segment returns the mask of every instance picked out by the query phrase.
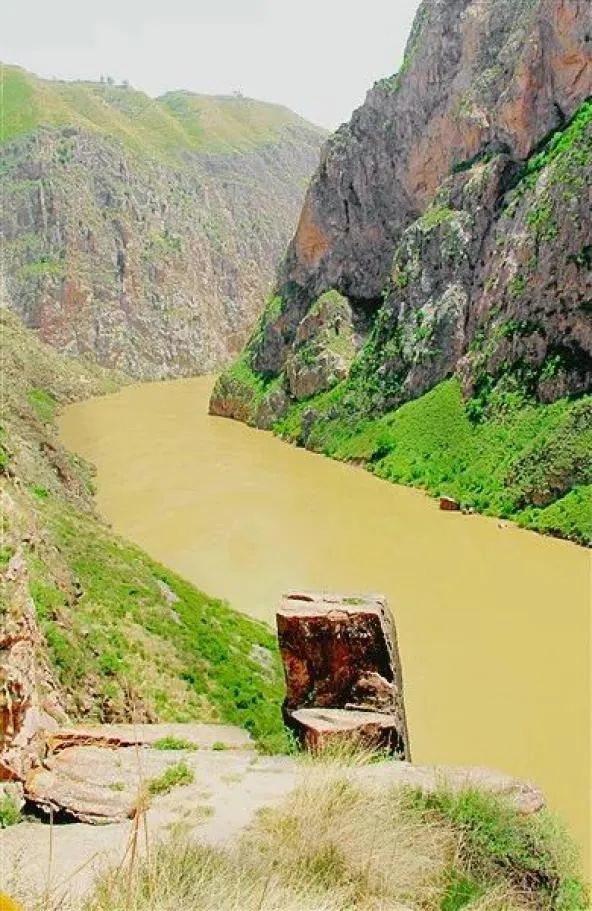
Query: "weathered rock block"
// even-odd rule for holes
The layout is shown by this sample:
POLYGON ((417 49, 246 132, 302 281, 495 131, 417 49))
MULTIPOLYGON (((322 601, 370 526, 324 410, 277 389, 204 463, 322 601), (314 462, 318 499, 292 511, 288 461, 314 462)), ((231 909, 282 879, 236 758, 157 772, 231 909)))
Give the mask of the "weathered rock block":
POLYGON ((383 750, 392 753, 402 754, 405 747, 394 715, 385 713, 347 709, 327 709, 313 708, 295 710, 290 713, 290 721, 302 744, 312 752, 329 744, 351 743, 383 750))
POLYGON ((25 782, 25 797, 34 805, 47 813, 62 813, 79 821, 94 824, 123 821, 133 816, 142 792, 141 765, 135 748, 107 749, 103 747, 80 746, 67 748, 46 760, 45 766, 30 771, 25 782))
POLYGON ((318 745, 321 738, 350 736, 376 742, 409 760, 410 753, 403 695, 401 664, 394 625, 384 597, 292 592, 283 597, 277 616, 279 644, 285 671, 287 691, 284 707, 285 722, 296 731, 303 743, 318 745), (331 710, 310 713, 312 709, 331 710))

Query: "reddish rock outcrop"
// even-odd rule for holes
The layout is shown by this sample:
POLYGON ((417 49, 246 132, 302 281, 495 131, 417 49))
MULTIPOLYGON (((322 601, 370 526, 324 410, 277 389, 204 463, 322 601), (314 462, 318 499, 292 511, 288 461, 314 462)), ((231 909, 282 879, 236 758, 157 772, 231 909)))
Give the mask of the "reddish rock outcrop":
POLYGON ((439 506, 440 510, 445 511, 460 511, 460 506, 459 502, 455 499, 451 497, 445 496, 440 497, 439 506))
POLYGON ((399 75, 376 84, 348 124, 341 127, 325 146, 321 166, 309 188, 298 230, 289 251, 283 280, 306 286, 315 295, 333 286, 354 298, 373 299, 382 293, 395 243, 402 230, 422 212, 454 165, 470 159, 492 142, 502 143, 515 158, 525 159, 547 133, 560 125, 592 92, 591 14, 588 0, 422 0, 399 75), (313 224, 314 244, 309 240, 313 224))
POLYGON ((351 596, 293 592, 285 596, 277 613, 278 638, 285 671, 287 692, 284 707, 285 719, 307 746, 317 746, 324 740, 357 737, 361 740, 383 746, 408 760, 410 752, 403 696, 401 664, 394 624, 383 596, 351 596))
POLYGON ((46 660, 44 640, 37 623, 35 608, 29 592, 26 566, 23 558, 17 553, 10 562, 2 580, 2 591, 5 607, 0 628, 0 779, 22 781, 30 770, 39 763, 45 753, 45 734, 67 720, 58 687, 46 660))

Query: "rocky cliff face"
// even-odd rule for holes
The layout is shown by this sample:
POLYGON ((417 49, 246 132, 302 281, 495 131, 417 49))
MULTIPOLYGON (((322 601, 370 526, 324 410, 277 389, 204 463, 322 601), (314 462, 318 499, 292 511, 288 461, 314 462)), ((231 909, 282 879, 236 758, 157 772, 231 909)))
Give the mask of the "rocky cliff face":
POLYGON ((324 147, 319 168, 309 188, 297 230, 278 275, 276 294, 237 364, 220 378, 212 398, 212 411, 269 427, 309 396, 297 439, 308 444, 313 426, 339 417, 350 422, 374 419, 423 394, 451 375, 459 380, 472 418, 486 414, 494 390, 514 392, 543 404, 585 393, 592 387, 592 249, 590 245, 592 200, 592 13, 587 0, 426 0, 420 6, 400 73, 373 86, 364 104, 324 147), (335 370, 333 316, 317 325, 316 355, 302 358, 302 336, 326 293, 340 296, 350 353, 335 370), (330 404, 320 410, 314 397, 334 389, 330 404))
POLYGON ((137 377, 154 378, 207 372, 224 364, 242 346, 271 283, 275 266, 296 222, 307 180, 317 164, 322 132, 286 110, 241 98, 210 98, 175 92, 155 101, 130 88, 91 84, 45 83, 17 69, 5 68, 6 125, 0 174, 3 209, 0 219, 7 288, 13 306, 26 324, 39 330, 41 337, 62 351, 87 356, 137 377))
POLYGON ((421 485, 440 495, 452 492, 469 506, 513 516, 530 505, 548 505, 577 487, 577 518, 553 515, 551 528, 587 541, 592 535, 592 464, 576 443, 592 432, 592 412, 587 402, 572 402, 592 388, 592 158, 592 13, 588 0, 423 0, 398 74, 375 85, 360 110, 325 143, 319 168, 309 188, 297 230, 278 274, 276 292, 237 363, 220 377, 212 397, 211 412, 275 428, 297 442, 341 458, 355 458, 385 477, 421 485), (452 383, 411 417, 386 421, 402 404, 419 399, 451 378, 452 383), (515 465, 503 458, 510 411, 514 435, 532 420, 532 452, 526 436, 515 448, 515 465), (491 446, 491 467, 480 475, 484 445, 491 446), (515 486, 527 463, 529 483, 515 486), (571 428, 566 439, 560 414, 571 428))

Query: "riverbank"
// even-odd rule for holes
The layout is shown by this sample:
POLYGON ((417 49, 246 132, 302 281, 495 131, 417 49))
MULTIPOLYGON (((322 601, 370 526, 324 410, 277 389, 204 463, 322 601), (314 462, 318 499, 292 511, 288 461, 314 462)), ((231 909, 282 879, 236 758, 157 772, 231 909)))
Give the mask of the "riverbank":
POLYGON ((493 766, 540 785, 586 849, 589 844, 587 797, 589 793, 588 695, 580 684, 589 674, 589 554, 585 549, 482 517, 439 512, 437 503, 416 490, 386 483, 366 472, 283 443, 275 437, 207 414, 211 377, 130 387, 119 394, 70 406, 60 420, 63 442, 97 464, 97 508, 116 528, 154 557, 204 590, 215 590, 239 610, 271 623, 280 592, 294 587, 386 592, 395 615, 400 639, 414 761, 493 766), (560 748, 549 750, 549 724, 560 748), (562 686, 550 685, 549 667, 562 686))
POLYGON ((360 416, 356 394, 345 381, 330 390, 312 396, 273 416, 273 410, 283 398, 281 379, 266 381, 248 367, 248 351, 217 379, 210 402, 210 412, 271 430, 286 441, 340 461, 359 465, 384 480, 417 488, 435 497, 453 498, 464 511, 510 520, 523 527, 588 546, 592 546, 592 400, 588 395, 578 400, 562 399, 550 404, 537 403, 520 392, 492 394, 486 406, 476 400, 465 402, 458 378, 449 378, 423 395, 385 414, 360 416))

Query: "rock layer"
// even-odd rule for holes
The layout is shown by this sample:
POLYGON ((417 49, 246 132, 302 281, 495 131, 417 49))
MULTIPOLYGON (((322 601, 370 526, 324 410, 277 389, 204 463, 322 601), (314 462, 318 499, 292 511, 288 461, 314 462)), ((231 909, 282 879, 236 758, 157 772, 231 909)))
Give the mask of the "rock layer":
POLYGON ((25 561, 20 554, 16 554, 9 563, 2 580, 3 612, 0 625, 0 780, 23 781, 28 772, 42 761, 45 751, 45 734, 66 720, 62 697, 47 660, 46 645, 37 623, 35 607, 29 592, 28 577, 25 561))

